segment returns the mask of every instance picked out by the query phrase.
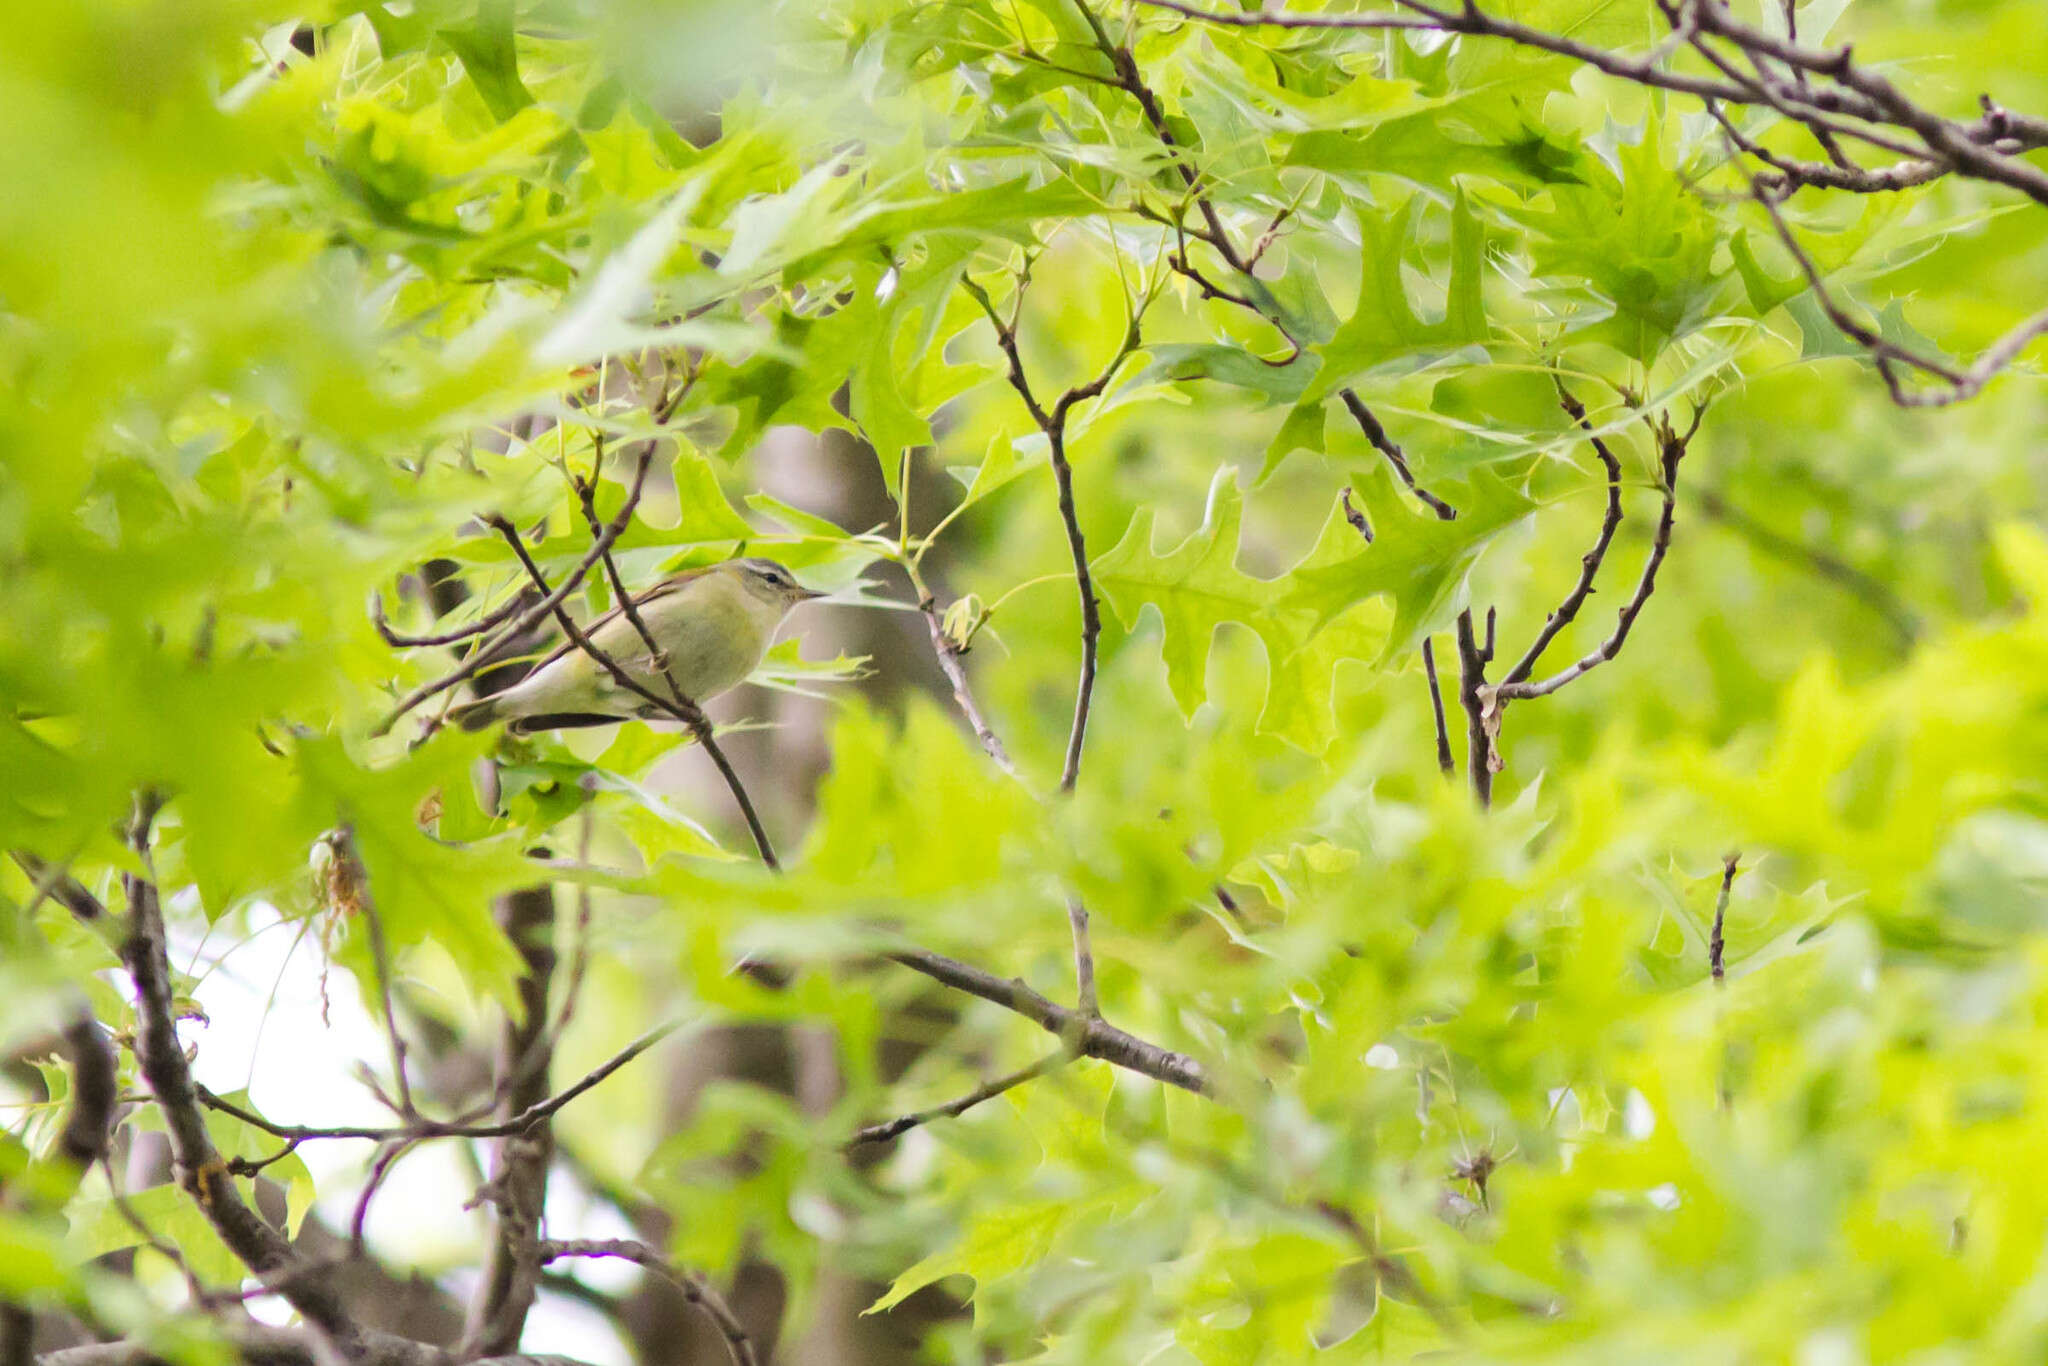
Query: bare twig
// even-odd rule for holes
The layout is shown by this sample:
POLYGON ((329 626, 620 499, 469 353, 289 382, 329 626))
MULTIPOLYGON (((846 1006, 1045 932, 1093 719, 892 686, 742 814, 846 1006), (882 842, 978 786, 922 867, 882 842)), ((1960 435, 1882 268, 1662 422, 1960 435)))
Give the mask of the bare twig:
POLYGON ((927 623, 936 657, 951 686, 954 698, 988 756, 1006 774, 1016 778, 1018 772, 1006 749, 980 710, 972 691, 959 650, 944 630, 941 616, 932 597, 927 593, 921 597, 918 606, 927 623))
POLYGON ((939 1119, 956 1117, 986 1101, 1038 1078, 1070 1061, 1074 1054, 1062 1048, 1025 1067, 995 1079, 950 1102, 863 1128, 850 1137, 843 1146, 848 1149, 891 1141, 908 1131, 939 1119))
POLYGON ((758 1354, 740 1319, 704 1276, 676 1268, 646 1243, 628 1239, 599 1240, 547 1240, 538 1245, 543 1263, 574 1257, 622 1259, 639 1265, 674 1285, 682 1295, 712 1321, 722 1337, 736 1366, 758 1366, 758 1354))
MULTIPOLYGON (((1074 4, 1090 27, 1098 48, 1111 63, 1115 76, 1109 83, 1127 92, 1138 105, 1156 140, 1167 150, 1191 200, 1203 218, 1206 230, 1190 229, 1178 213, 1171 220, 1176 233, 1192 235, 1212 247, 1234 271, 1248 279, 1255 279, 1255 266, 1289 212, 1285 208, 1275 215, 1249 255, 1240 251, 1206 187, 1203 176, 1174 135, 1162 102, 1144 79, 1130 48, 1114 40, 1086 0, 1074 0, 1074 4)), ((1402 484, 1442 520, 1455 518, 1457 510, 1417 482, 1406 455, 1353 388, 1340 390, 1342 399, 1368 439, 1394 469, 1402 484)), ((1300 354, 1301 344, 1280 318, 1258 304, 1251 295, 1229 291, 1209 280, 1190 262, 1184 239, 1178 252, 1169 257, 1169 265, 1196 284, 1204 296, 1232 303, 1256 314, 1280 331, 1300 354)))
POLYGON ((23 915, 32 914, 45 898, 53 898, 81 921, 94 921, 107 916, 106 906, 60 864, 52 864, 25 850, 14 850, 10 854, 17 864, 36 884, 23 915))
MULTIPOLYGON (((235 1359, 253 1366, 334 1366, 334 1348, 307 1328, 279 1328, 252 1322, 231 1320, 220 1326, 235 1359)), ((163 1366, 162 1345, 151 1340, 123 1340, 94 1343, 45 1353, 35 1359, 38 1366, 163 1366)), ((451 1366, 447 1349, 386 1332, 367 1330, 360 1335, 360 1352, 350 1360, 362 1366, 451 1366)), ((509 1354, 472 1360, 465 1366, 582 1366, 577 1360, 561 1355, 509 1354)))
POLYGON ((1941 117, 1907 99, 1882 76, 1854 62, 1849 47, 1815 49, 1739 21, 1726 5, 1708 2, 1666 8, 1677 21, 1673 38, 1641 54, 1622 53, 1490 14, 1472 0, 1450 9, 1411 0, 1394 0, 1394 12, 1217 11, 1184 0, 1136 0, 1145 6, 1218 27, 1376 31, 1415 29, 1495 39, 1559 55, 1636 84, 1731 104, 1767 106, 1811 126, 1914 154, 1880 131, 1892 127, 1913 134, 1928 157, 1941 161, 1953 172, 2017 189, 2039 203, 2048 204, 2048 174, 2017 156, 2048 134, 2048 121, 2012 115, 1967 123, 1941 117), (1739 73, 1707 40, 1725 41, 1751 60, 1768 58, 1828 83, 1824 86, 1739 73), (1698 75, 1663 65, 1666 56, 1682 47, 1705 55, 1719 76, 1698 75))
POLYGON ((1021 1015, 1062 1040, 1077 1054, 1111 1063, 1198 1094, 1210 1094, 1212 1085, 1201 1063, 1130 1034, 1095 1016, 1059 1005, 1017 980, 1006 980, 968 964, 919 948, 906 948, 888 952, 888 958, 951 988, 974 995, 1021 1015))
POLYGON ((1793 257, 1819 305, 1831 323, 1870 354, 1895 403, 1903 407, 1943 407, 1973 398, 2035 340, 2048 334, 2048 308, 2019 322, 1979 355, 1978 360, 1964 369, 1943 358, 1929 356, 1891 341, 1853 317, 1837 299, 1814 261, 1798 240, 1770 191, 1758 178, 1752 178, 1753 198, 1765 209, 1782 244, 1793 257), (1901 367, 1942 380, 1942 387, 1908 390, 1899 372, 1901 367))
POLYGON ((606 1079, 679 1027, 672 1021, 648 1031, 568 1087, 518 1113, 489 1122, 448 1122, 425 1117, 404 1126, 305 1126, 278 1124, 200 1087, 195 1088, 199 1101, 207 1107, 230 1115, 275 1137, 297 1141, 351 1139, 385 1142, 448 1137, 495 1138, 516 1135, 545 1120, 606 1079))
POLYGON ((1724 981, 1724 925, 1733 882, 1739 868, 1740 852, 1730 852, 1723 857, 1723 871, 1712 922, 1709 943, 1709 961, 1711 977, 1717 983, 1724 981))
POLYGON ((1484 675, 1494 653, 1494 609, 1488 608, 1486 638, 1483 644, 1477 637, 1471 610, 1467 607, 1457 618, 1457 639, 1461 669, 1460 701, 1467 718, 1468 777, 1480 807, 1490 808, 1494 775, 1503 767, 1497 746, 1500 711, 1484 675))
POLYGON ((1593 589, 1594 582, 1623 517, 1620 463, 1603 438, 1594 433, 1585 409, 1558 379, 1557 384, 1562 408, 1587 435, 1606 473, 1606 511, 1594 546, 1583 556, 1580 578, 1558 607, 1550 613, 1535 640, 1501 681, 1503 687, 1526 681, 1555 637, 1572 621, 1593 589))
POLYGON ((1404 451, 1391 437, 1377 417, 1352 388, 1345 388, 1339 395, 1370 444, 1382 454, 1404 486, 1442 520, 1453 520, 1457 515, 1456 509, 1417 482, 1404 451))
POLYGON ((1003 319, 984 288, 964 274, 961 283, 989 318, 1007 363, 1007 377, 1046 439, 1057 490, 1058 506, 1074 567, 1082 619, 1082 655, 1074 711, 1060 782, 1061 791, 1071 791, 1078 780, 1097 669, 1097 642, 1101 629, 1100 611, 1073 492, 1073 471, 1065 448, 1068 418, 1077 404, 1098 397, 1141 340, 1139 310, 1133 309, 1120 345, 1108 363, 1093 379, 1065 390, 1048 410, 1037 398, 1026 374, 1018 343, 1016 321, 1003 319))
POLYGON ((1446 711, 1439 680, 1432 639, 1425 636, 1421 649, 1425 673, 1432 706, 1438 763, 1441 770, 1446 776, 1453 775, 1455 767, 1448 731, 1446 711))
POLYGON ((1353 501, 1353 490, 1348 484, 1340 491, 1340 507, 1346 520, 1368 545, 1374 541, 1374 534, 1369 521, 1362 510, 1356 507, 1353 501))
POLYGON ((1069 894, 1066 902, 1074 952, 1078 1007, 1084 1015, 1099 1016, 1100 1012, 1090 932, 1090 919, 1087 909, 1077 896, 1069 894))
POLYGON ((456 644, 485 634, 517 614, 526 604, 516 595, 474 622, 464 626, 437 633, 413 635, 398 632, 390 624, 380 595, 372 595, 370 611, 372 624, 386 643, 396 648, 432 647, 456 644))
POLYGON ((361 917, 370 949, 381 1018, 391 1056, 397 1094, 397 1108, 401 1118, 409 1121, 419 1116, 411 1093, 407 1064, 407 1046, 398 1025, 393 998, 393 967, 382 922, 368 883, 368 873, 356 848, 352 826, 345 822, 323 838, 333 859, 329 873, 330 899, 361 917))
POLYGON ((351 1248, 356 1256, 367 1256, 366 1227, 371 1207, 383 1185, 404 1155, 423 1140, 407 1138, 380 1143, 369 1165, 364 1184, 353 1207, 349 1227, 349 1239, 351 1248))
POLYGON ((1665 419, 1659 419, 1660 468, 1663 498, 1660 515, 1649 554, 1633 595, 1620 611, 1614 632, 1577 662, 1546 679, 1537 682, 1521 681, 1501 684, 1492 694, 1498 703, 1549 695, 1616 656, 1655 588, 1658 570, 1669 548, 1675 518, 1677 473, 1692 436, 1696 433, 1704 410, 1696 410, 1691 427, 1681 434, 1665 419))
MULTIPOLYGON (((536 1294, 540 1263, 536 1248, 553 1151, 552 1129, 544 1117, 501 1139, 494 1154, 489 1187, 496 1193, 493 1235, 486 1265, 470 1302, 462 1355, 484 1355, 516 1350, 536 1294)), ((525 1112, 548 1101, 553 1042, 548 1026, 548 1004, 557 957, 553 942, 555 899, 551 888, 544 885, 511 892, 498 899, 497 920, 523 960, 517 1016, 502 1023, 493 1073, 505 1087, 501 1108, 513 1112, 525 1112)))

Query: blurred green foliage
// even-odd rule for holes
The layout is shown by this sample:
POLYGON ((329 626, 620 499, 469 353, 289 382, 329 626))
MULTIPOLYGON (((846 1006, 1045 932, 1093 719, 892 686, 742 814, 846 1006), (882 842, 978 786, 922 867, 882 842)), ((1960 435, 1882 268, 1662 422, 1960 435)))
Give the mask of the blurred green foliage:
MULTIPOLYGON (((222 1, 29 5, 7 17, 0 65, 0 844, 66 868, 118 912, 131 794, 166 795, 154 865, 177 931, 235 942, 260 910, 324 918, 306 860, 325 830, 351 825, 414 1008, 460 1030, 515 1002, 519 963, 489 900, 538 876, 528 850, 588 848, 595 905, 593 991, 563 1047, 589 1061, 656 1022, 796 1021, 833 1039, 841 1088, 825 1114, 753 1085, 715 1086, 675 1132, 632 1096, 601 1088, 559 1117, 582 1162, 675 1215, 674 1254, 714 1276, 761 1256, 792 1278, 797 1321, 821 1266, 893 1283, 877 1314, 934 1284, 973 1307, 930 1330, 923 1359, 1241 1363, 1307 1360, 2038 1361, 2048 1348, 2041 1268, 2048 1130, 2048 581, 2039 382, 2024 366, 1965 409, 1905 415, 1816 307, 1699 110, 1517 48, 1382 34, 1219 30, 1094 0, 1102 31, 1129 48, 1237 245, 1273 237, 1251 281, 1157 220, 1196 216, 1177 166, 1072 0, 690 4, 222 1), (659 457, 618 559, 630 582, 739 552, 774 556, 857 612, 906 601, 903 569, 989 605, 966 663, 1022 779, 998 771, 943 700, 897 693, 930 659, 875 658, 879 702, 850 698, 851 661, 778 652, 771 681, 831 697, 828 773, 812 798, 771 803, 789 870, 763 871, 724 806, 658 789, 681 733, 644 728, 512 742, 383 719, 453 656, 380 640, 366 606, 380 592, 403 630, 459 625, 517 590, 519 569, 477 515, 512 516, 557 580, 589 546, 570 476, 594 473, 609 517, 647 440, 659 457), (1551 652, 1554 667, 1599 642, 1649 546, 1657 457, 1640 417, 1712 403, 1680 481, 1678 534, 1650 609, 1614 664, 1506 715, 1495 810, 1439 775, 1419 644, 1491 605, 1512 660, 1577 578, 1605 479, 1555 398, 1569 384, 1623 464, 1628 515, 1599 593, 1551 652), (935 1022, 927 984, 874 958, 900 935, 1071 1001, 1066 895, 1093 912, 1104 1013, 1210 1068, 1213 1100, 1081 1061, 853 1166, 838 1145, 861 1124, 942 1102, 1038 1055, 1037 1030, 982 1001, 935 1022), (1041 433, 965 280, 987 288, 1041 400, 1097 375, 1139 314, 1143 339, 1065 433, 1107 628, 1079 790, 1056 797, 1081 623, 1041 433), (830 490, 769 493, 761 440, 783 427, 859 436, 823 445, 837 485, 892 499, 948 481, 947 503, 859 526, 830 490), (1336 396, 1354 387, 1460 517, 1441 522, 1402 491, 1336 396), (397 581, 439 559, 474 595, 442 620, 397 581), (1709 980, 1709 919, 1731 849, 1725 984, 1709 980), (750 953, 796 969, 779 993, 729 971, 750 953), (1256 306, 1213 297, 1170 266, 1179 251, 1256 306), (496 752, 504 806, 489 806, 474 773, 496 752)), ((2048 219, 1947 180, 1905 194, 1788 209, 1830 279, 1894 331, 1969 352, 2048 295, 2048 219)), ((2048 109, 2030 4, 1864 0, 1841 30, 1958 109, 1982 86, 2016 109, 2048 109)), ((0 1293, 74 1306, 173 1349, 193 1327, 174 1290, 125 1282, 86 1259, 139 1241, 91 1177, 60 1211, 0 1209, 0 1293)), ((11 863, 0 868, 0 1041, 34 1049, 81 992, 117 1032, 131 1009, 111 952, 11 863)), ((1659 32, 1650 4, 1538 0, 1510 7, 1528 23, 1622 45, 1659 32)), ((240 1279, 196 1209, 166 1186, 134 1204, 209 1283, 240 1279)), ((0 1177, 48 1155, 65 1074, 49 1068, 47 1097, 10 1111, 0 1177)), ((372 990, 359 929, 341 926, 335 959, 372 990)), ((215 1141, 246 1157, 272 1146, 230 1121, 215 1141)), ((1813 4, 1802 35, 1817 43, 1845 5, 1813 4)), ((302 1216, 312 1176, 273 1167, 302 1216)), ((595 574, 572 607, 609 605, 595 574)))

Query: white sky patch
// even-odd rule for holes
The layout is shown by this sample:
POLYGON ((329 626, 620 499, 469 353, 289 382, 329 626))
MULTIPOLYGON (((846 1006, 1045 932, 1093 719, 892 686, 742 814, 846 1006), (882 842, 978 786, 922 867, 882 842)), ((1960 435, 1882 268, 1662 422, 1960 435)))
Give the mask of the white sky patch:
MULTIPOLYGON (((337 967, 326 975, 327 1019, 323 1021, 319 935, 260 907, 241 926, 224 923, 204 946, 188 935, 172 943, 173 966, 207 974, 197 994, 210 1019, 182 1023, 179 1037, 198 1048, 192 1069, 198 1081, 218 1093, 248 1088, 257 1111, 274 1122, 318 1126, 396 1123, 356 1076, 359 1060, 388 1078, 391 1054, 381 1025, 366 1009, 354 977, 337 967), (218 967, 207 963, 231 945, 218 967)), ((371 1207, 365 1234, 374 1255, 395 1271, 464 1268, 471 1283, 488 1242, 482 1214, 462 1211, 478 1180, 458 1140, 422 1143, 395 1166, 371 1207)), ((529 1317, 523 1350, 534 1353, 561 1352, 597 1366, 629 1366, 631 1353, 600 1313, 566 1297, 543 1293, 529 1317)), ((338 1233, 345 1234, 375 1146, 364 1140, 326 1140, 304 1143, 298 1151, 316 1181, 316 1216, 338 1233)), ((625 1238, 635 1233, 623 1219, 558 1171, 550 1181, 547 1233, 562 1238, 625 1238)), ((641 1273, 627 1262, 589 1261, 576 1269, 587 1284, 614 1293, 631 1288, 641 1273)), ((291 1311, 281 1301, 268 1298, 252 1302, 251 1311, 266 1322, 288 1323, 291 1311)))
POLYGON ((1631 1140, 1642 1141, 1654 1134, 1657 1121, 1655 1112, 1645 1096, 1639 1091, 1632 1089, 1627 1094, 1623 1109, 1623 1121, 1626 1134, 1631 1140))

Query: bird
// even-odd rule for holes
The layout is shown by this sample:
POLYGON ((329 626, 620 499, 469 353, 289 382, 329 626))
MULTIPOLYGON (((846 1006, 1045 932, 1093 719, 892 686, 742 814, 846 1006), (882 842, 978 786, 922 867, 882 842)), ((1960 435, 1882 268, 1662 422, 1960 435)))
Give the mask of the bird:
MULTIPOLYGON (((620 606, 581 627, 583 635, 637 683, 664 698, 671 697, 670 674, 691 703, 701 704, 741 683, 758 667, 783 619, 797 604, 827 596, 802 586, 786 567, 768 558, 742 557, 673 575, 632 597, 633 607, 666 657, 667 672, 620 606)), ((515 734, 669 714, 625 687, 572 639, 543 659, 517 685, 453 708, 448 717, 470 731, 504 720, 515 734)))

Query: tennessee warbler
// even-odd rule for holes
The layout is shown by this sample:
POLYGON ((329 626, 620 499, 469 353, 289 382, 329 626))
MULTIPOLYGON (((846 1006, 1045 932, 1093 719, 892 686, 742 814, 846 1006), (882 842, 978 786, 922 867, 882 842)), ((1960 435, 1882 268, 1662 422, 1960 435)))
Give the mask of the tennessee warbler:
MULTIPOLYGON (((802 587, 785 567, 764 558, 740 558, 675 575, 634 596, 634 605, 667 660, 668 669, 691 702, 702 703, 740 683, 759 665, 779 625, 793 606, 825 595, 802 587)), ((503 720, 516 732, 665 715, 643 698, 620 686, 612 674, 572 641, 553 651, 514 687, 454 708, 449 717, 470 730, 503 720)), ((582 629, 587 639, 646 689, 664 697, 671 695, 667 676, 622 608, 615 608, 582 629)))

